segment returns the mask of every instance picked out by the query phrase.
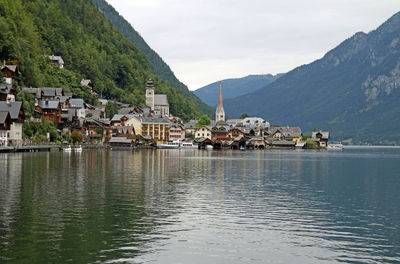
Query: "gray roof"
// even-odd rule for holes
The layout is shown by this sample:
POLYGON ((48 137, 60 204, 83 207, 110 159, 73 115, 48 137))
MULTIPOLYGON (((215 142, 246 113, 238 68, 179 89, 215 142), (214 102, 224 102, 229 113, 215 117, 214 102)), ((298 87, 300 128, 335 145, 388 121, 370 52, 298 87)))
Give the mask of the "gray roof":
POLYGON ((60 102, 61 103, 63 103, 67 101, 70 97, 68 96, 56 96, 55 99, 56 100, 60 102))
POLYGON ((322 135, 322 139, 329 139, 330 135, 330 134, 329 132, 317 131, 312 133, 312 137, 313 139, 318 138, 315 136, 319 133, 323 134, 322 135))
POLYGON ((109 142, 110 143, 125 143, 129 144, 132 143, 133 139, 129 139, 125 137, 112 137, 109 142))
POLYGON ((272 143, 273 147, 275 145, 280 145, 291 146, 295 146, 297 142, 295 141, 273 141, 272 143))
POLYGON ((0 111, 5 111, 9 112, 12 120, 17 120, 19 117, 19 113, 22 107, 22 102, 19 101, 13 102, 8 103, 4 101, 0 101, 0 111))
POLYGON ((262 141, 265 139, 262 137, 253 137, 248 141, 262 141))
POLYGON ((89 83, 92 81, 88 79, 82 79, 80 83, 82 87, 83 86, 89 86, 89 83))
POLYGON ((106 118, 98 118, 88 117, 87 119, 86 117, 86 122, 89 123, 91 123, 92 122, 97 124, 101 126, 102 125, 104 125, 109 126, 110 124, 110 120, 106 118))
POLYGON ((49 58, 51 61, 56 61, 60 64, 64 64, 64 62, 61 56, 50 55, 49 58))
POLYGON ((124 116, 128 118, 128 120, 132 118, 133 117, 137 117, 140 115, 136 114, 117 114, 113 116, 111 120, 112 121, 119 121, 123 116, 124 118, 124 116))
POLYGON ((171 124, 171 122, 168 118, 164 117, 160 118, 161 117, 135 117, 143 124, 171 124))
POLYGON ((142 135, 142 138, 146 140, 152 140, 152 137, 149 135, 142 135))
POLYGON ((43 109, 57 109, 60 103, 59 101, 40 101, 37 105, 43 109))
POLYGON ((4 124, 6 120, 8 115, 9 115, 9 112, 7 111, 0 111, 0 124, 4 124))
POLYGON ((102 111, 100 110, 92 110, 87 109, 85 110, 87 118, 90 114, 92 116, 89 116, 95 119, 99 119, 101 115, 102 111))
POLYGON ((84 100, 79 98, 74 98, 70 99, 70 108, 75 108, 80 109, 84 108, 84 100))
POLYGON ((165 106, 169 105, 168 102, 167 95, 163 94, 155 94, 154 97, 154 105, 158 105, 165 106))
POLYGON ((122 108, 118 110, 118 114, 129 114, 133 112, 134 110, 135 112, 135 108, 131 107, 125 107, 127 108, 122 108))
POLYGON ((40 88, 22 88, 22 92, 29 94, 32 94, 36 96, 36 98, 41 98, 41 92, 40 88))
POLYGON ((294 137, 300 137, 302 136, 302 132, 300 128, 301 127, 276 127, 270 130, 272 131, 268 133, 273 134, 279 131, 282 133, 283 137, 293 138, 294 137))
POLYGON ((37 88, 43 93, 43 95, 48 97, 55 96, 63 96, 63 89, 61 88, 45 87, 39 87, 41 88, 37 88))

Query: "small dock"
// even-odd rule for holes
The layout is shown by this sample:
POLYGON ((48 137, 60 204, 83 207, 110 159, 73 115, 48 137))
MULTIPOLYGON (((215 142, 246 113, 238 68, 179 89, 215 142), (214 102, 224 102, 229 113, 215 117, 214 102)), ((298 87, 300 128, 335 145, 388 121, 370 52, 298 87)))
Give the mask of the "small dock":
POLYGON ((44 152, 55 151, 59 151, 61 150, 61 146, 59 145, 33 145, 29 146, 25 146, 5 147, 1 147, 0 149, 0 153, 6 153, 25 152, 44 152))

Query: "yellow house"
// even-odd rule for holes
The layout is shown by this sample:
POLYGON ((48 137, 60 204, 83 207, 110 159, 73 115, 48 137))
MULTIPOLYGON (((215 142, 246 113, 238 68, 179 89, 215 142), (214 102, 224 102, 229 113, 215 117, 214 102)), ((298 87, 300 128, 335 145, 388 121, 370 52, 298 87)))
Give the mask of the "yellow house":
POLYGON ((290 141, 301 142, 302 140, 302 132, 300 128, 298 127, 279 127, 272 133, 272 137, 275 139, 282 140, 290 141))
POLYGON ((195 133, 195 137, 196 139, 205 138, 211 139, 211 136, 212 132, 210 127, 206 126, 202 126, 198 128, 197 128, 195 133))
POLYGON ((158 143, 166 143, 169 139, 169 135, 170 123, 169 119, 165 117, 161 118, 157 117, 132 117, 127 121, 125 123, 126 126, 133 126, 136 135, 149 136, 158 143))

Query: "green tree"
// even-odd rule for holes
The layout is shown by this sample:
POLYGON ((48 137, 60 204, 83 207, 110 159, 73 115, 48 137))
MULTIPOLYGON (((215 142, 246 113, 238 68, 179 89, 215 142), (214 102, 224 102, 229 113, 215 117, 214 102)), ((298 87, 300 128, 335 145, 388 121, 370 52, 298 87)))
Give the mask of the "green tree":
POLYGON ((243 113, 240 117, 240 119, 244 119, 245 118, 250 117, 247 113, 243 113))
POLYGON ((200 127, 205 125, 208 126, 206 125, 211 125, 211 119, 207 116, 209 115, 203 115, 198 119, 200 120, 196 123, 196 127, 200 127))
POLYGON ((116 114, 118 113, 119 107, 117 103, 113 101, 108 101, 107 105, 106 106, 106 114, 107 118, 111 118, 116 114))

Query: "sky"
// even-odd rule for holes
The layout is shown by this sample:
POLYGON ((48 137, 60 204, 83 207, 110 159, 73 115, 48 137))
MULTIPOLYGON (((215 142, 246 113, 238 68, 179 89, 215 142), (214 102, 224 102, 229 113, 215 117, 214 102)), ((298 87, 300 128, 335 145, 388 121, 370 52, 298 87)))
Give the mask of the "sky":
POLYGON ((369 32, 375 29, 394 14, 400 10, 400 0, 246 0, 107 0, 140 34, 152 49, 156 51, 171 68, 179 80, 186 84, 191 91, 216 81, 229 78, 238 78, 253 74, 274 74, 287 72, 298 66, 310 63, 319 58, 358 31, 369 32))

